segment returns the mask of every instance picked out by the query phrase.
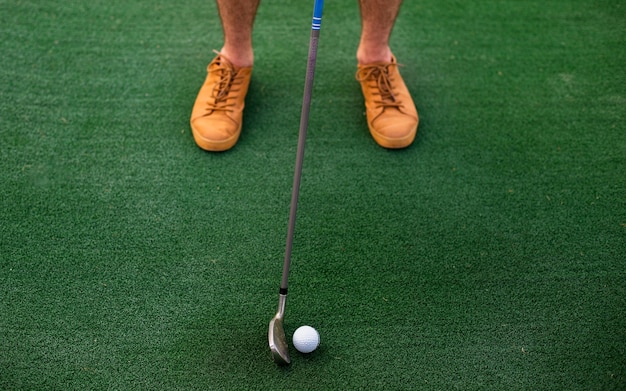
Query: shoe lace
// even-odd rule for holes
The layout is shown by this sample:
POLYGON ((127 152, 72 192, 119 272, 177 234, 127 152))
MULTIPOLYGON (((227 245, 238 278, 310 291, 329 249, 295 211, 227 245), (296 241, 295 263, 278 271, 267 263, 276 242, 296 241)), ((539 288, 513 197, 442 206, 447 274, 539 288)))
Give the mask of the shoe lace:
MULTIPOLYGON (((230 62, 226 61, 220 56, 216 61, 218 64, 216 71, 220 72, 220 80, 216 85, 212 92, 212 99, 207 102, 207 113, 209 114, 215 111, 233 111, 232 107, 236 103, 233 101, 229 103, 229 99, 235 99, 235 97, 230 95, 230 91, 237 92, 238 90, 242 79, 238 77, 238 71, 230 62)), ((221 53, 214 51, 218 55, 221 53)))
POLYGON ((389 67, 396 64, 391 63, 387 64, 374 64, 362 67, 356 72, 356 78, 359 82, 368 81, 373 84, 374 89, 373 95, 378 95, 379 99, 373 100, 379 108, 394 107, 398 108, 402 106, 394 94, 394 90, 389 73, 389 67))

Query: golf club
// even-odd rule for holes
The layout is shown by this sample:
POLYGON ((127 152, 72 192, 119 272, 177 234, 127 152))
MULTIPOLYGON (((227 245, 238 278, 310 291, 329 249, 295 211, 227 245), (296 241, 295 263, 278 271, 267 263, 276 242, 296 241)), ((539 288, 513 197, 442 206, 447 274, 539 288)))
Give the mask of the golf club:
POLYGON ((324 0, 315 0, 306 74, 300 123, 299 133, 291 201, 285 253, 279 296, 278 311, 269 324, 268 338, 273 360, 280 365, 286 365, 291 362, 283 324, 288 285, 288 278, 290 266, 296 216, 306 137, 310 107, 319 36, 320 32, 323 6, 324 0))

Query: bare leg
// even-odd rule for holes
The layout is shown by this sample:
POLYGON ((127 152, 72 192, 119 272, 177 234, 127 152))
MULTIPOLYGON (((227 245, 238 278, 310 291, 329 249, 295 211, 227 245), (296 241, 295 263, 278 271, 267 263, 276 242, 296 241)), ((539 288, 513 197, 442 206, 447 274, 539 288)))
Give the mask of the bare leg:
POLYGON ((220 52, 233 64, 238 67, 252 67, 254 60, 252 41, 252 32, 254 21, 260 0, 217 0, 217 4, 222 24, 224 36, 224 45, 220 52))
POLYGON ((392 53, 389 46, 389 39, 402 2, 402 0, 359 0, 361 15, 362 26, 361 37, 357 53, 357 60, 359 64, 369 64, 377 62, 390 62, 392 57, 392 53))

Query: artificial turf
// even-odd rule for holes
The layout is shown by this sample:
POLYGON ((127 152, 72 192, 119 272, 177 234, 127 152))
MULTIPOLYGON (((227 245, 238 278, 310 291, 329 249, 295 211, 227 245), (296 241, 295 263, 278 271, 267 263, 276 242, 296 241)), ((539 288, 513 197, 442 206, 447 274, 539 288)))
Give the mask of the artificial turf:
POLYGON ((221 27, 212 1, 61 1, 0 1, 0 184, 0 390, 409 389, 442 390, 626 390, 626 76, 626 7, 621 1, 406 1, 393 33, 392 46, 422 118, 416 143, 404 151, 389 151, 376 146, 367 131, 354 58, 360 27, 357 1, 326 1, 304 168, 286 318, 287 335, 304 323, 320 330, 322 346, 308 357, 292 351, 293 365, 282 369, 272 364, 267 343, 267 324, 276 311, 313 3, 299 1, 263 2, 255 24, 256 61, 240 142, 228 153, 209 154, 194 146, 187 121, 213 50, 221 48, 221 27))

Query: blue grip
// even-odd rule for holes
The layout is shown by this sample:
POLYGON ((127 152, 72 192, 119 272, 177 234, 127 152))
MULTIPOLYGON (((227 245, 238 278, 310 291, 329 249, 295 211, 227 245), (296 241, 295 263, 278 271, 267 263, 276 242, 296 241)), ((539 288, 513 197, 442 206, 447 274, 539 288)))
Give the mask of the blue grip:
POLYGON ((322 15, 324 0, 315 0, 313 16, 312 23, 312 30, 320 30, 321 27, 322 15))

